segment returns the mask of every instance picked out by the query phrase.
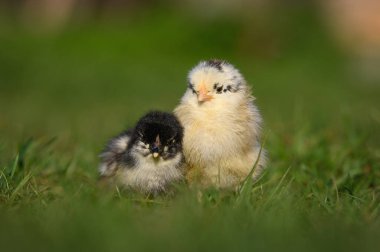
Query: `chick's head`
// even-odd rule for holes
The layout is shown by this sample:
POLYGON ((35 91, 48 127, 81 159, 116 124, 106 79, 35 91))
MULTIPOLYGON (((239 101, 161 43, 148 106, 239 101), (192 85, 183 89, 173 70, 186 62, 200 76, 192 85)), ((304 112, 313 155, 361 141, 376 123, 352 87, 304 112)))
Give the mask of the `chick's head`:
POLYGON ((133 136, 129 145, 137 153, 145 157, 151 157, 157 160, 161 158, 165 160, 173 158, 182 151, 182 147, 183 129, 176 117, 170 113, 158 112, 151 112, 146 115, 137 123, 133 136))
POLYGON ((237 69, 232 65, 225 61, 217 60, 210 60, 201 62, 191 70, 188 76, 188 90, 184 98, 193 101, 197 101, 199 105, 215 102, 228 99, 241 95, 245 91, 246 83, 243 77, 237 69))

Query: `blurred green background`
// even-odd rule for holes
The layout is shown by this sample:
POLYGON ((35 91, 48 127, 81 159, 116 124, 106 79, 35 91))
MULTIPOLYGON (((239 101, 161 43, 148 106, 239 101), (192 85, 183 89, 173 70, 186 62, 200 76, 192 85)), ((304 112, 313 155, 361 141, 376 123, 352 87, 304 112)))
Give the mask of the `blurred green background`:
POLYGON ((265 250, 361 250, 375 251, 380 245, 377 238, 380 233, 379 217, 380 173, 380 44, 376 6, 362 0, 362 5, 348 5, 342 0, 333 5, 325 1, 230 1, 148 1, 12 0, 0 2, 0 170, 0 241, 5 251, 30 249, 43 250, 138 250, 265 250), (262 180, 250 188, 248 194, 182 189, 178 196, 149 201, 140 196, 117 191, 106 192, 96 186, 98 154, 109 137, 134 124, 141 115, 152 109, 173 110, 186 88, 186 74, 198 61, 212 58, 225 59, 239 68, 252 87, 254 96, 264 118, 264 132, 271 161, 262 180), (367 19, 359 18, 354 13, 361 13, 367 19))

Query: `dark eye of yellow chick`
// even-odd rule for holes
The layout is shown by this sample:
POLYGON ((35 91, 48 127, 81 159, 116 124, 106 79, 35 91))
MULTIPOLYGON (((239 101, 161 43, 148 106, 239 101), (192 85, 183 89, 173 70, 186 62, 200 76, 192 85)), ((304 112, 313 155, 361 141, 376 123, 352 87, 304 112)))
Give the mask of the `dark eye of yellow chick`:
POLYGON ((191 82, 190 84, 189 82, 188 87, 193 93, 193 94, 197 94, 198 93, 194 88, 194 86, 191 82))
POLYGON ((238 90, 234 91, 236 90, 232 88, 232 85, 222 85, 218 83, 215 83, 213 87, 214 91, 218 94, 220 94, 230 92, 235 92, 238 90))

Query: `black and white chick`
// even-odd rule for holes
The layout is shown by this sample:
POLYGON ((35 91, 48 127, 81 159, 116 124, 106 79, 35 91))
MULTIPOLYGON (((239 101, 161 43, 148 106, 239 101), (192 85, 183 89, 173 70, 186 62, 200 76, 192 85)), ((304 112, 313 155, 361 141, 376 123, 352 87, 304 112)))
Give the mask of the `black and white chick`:
POLYGON ((262 118, 256 105, 249 86, 240 72, 231 64, 225 61, 217 60, 210 60, 201 62, 192 69, 188 76, 188 87, 179 104, 174 112, 181 122, 185 130, 183 145, 184 154, 187 165, 187 178, 190 182, 196 180, 207 186, 214 186, 223 188, 236 186, 246 178, 257 162, 256 168, 251 177, 255 180, 264 168, 266 161, 265 151, 261 148, 260 137, 262 118))
POLYGON ((167 191, 170 185, 183 179, 184 166, 184 159, 182 151, 183 128, 180 123, 174 115, 169 113, 155 111, 147 114, 141 118, 133 129, 123 132, 118 136, 110 140, 103 152, 100 154, 101 162, 99 168, 100 176, 122 187, 148 195, 155 195, 167 191))

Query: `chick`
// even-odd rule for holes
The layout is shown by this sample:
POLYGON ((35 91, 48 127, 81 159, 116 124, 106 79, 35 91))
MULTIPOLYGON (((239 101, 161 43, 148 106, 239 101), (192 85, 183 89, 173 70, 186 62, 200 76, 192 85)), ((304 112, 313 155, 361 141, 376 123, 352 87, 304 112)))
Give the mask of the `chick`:
POLYGON ((266 156, 260 145, 260 132, 262 120, 260 113, 254 104, 250 89, 240 72, 232 65, 224 61, 216 60, 202 61, 191 70, 188 76, 188 87, 179 104, 174 112, 184 127, 183 150, 188 170, 186 176, 189 181, 199 180, 203 185, 223 188, 236 186, 247 177, 257 160, 257 165, 251 177, 256 179, 266 164, 266 156))
POLYGON ((100 154, 101 162, 99 169, 101 178, 106 178, 116 184, 131 190, 138 191, 144 194, 156 195, 167 190, 172 183, 183 179, 183 170, 184 159, 182 151, 183 128, 177 119, 173 114, 161 112, 150 112, 141 118, 134 129, 129 130, 110 140, 104 151, 100 154))

